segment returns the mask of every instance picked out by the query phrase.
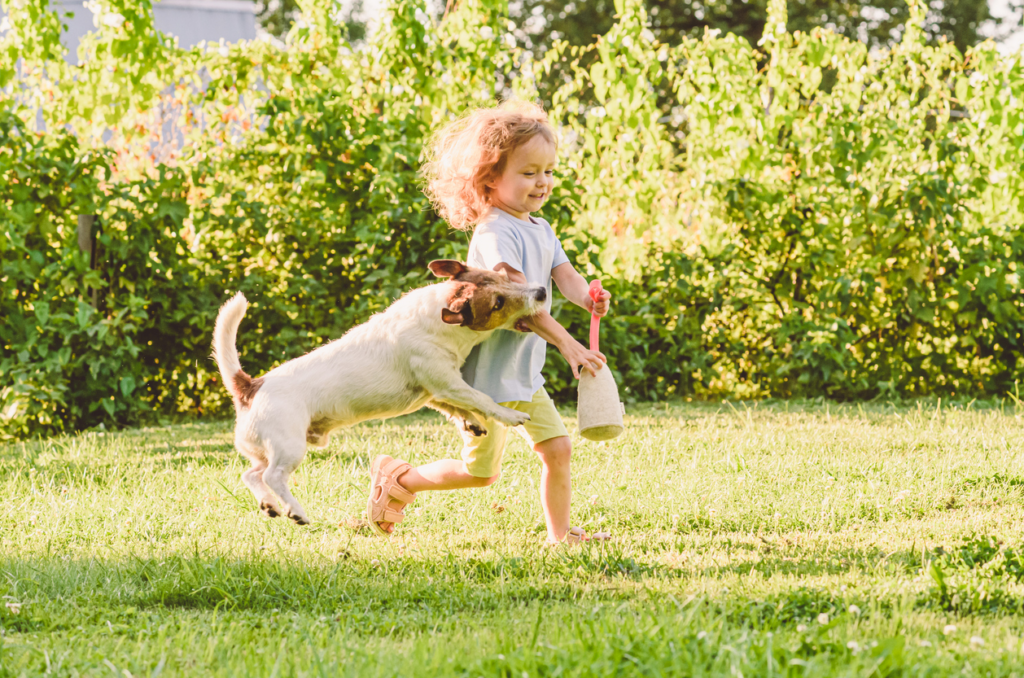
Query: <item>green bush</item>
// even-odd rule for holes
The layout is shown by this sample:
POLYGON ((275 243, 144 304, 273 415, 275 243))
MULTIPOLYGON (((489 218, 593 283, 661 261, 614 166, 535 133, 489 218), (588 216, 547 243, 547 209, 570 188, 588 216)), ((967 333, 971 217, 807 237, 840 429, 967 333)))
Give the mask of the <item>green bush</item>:
POLYGON ((210 288, 211 277, 187 257, 171 230, 186 210, 181 172, 162 171, 158 179, 101 187, 109 167, 109 154, 83 152, 72 134, 36 136, 8 111, 0 111, 0 129, 10 141, 0 155, 0 175, 6 179, 9 199, 3 203, 3 295, 0 308, 4 321, 0 331, 5 350, 0 362, 3 431, 9 435, 27 435, 39 431, 57 431, 101 424, 132 424, 163 403, 198 397, 189 383, 195 372, 184 373, 189 360, 208 353, 206 318, 216 311, 219 298, 210 288), (98 211, 105 215, 96 235, 97 251, 95 266, 77 244, 77 214, 98 211))
MULTIPOLYGON (((1023 260, 1024 73, 1018 56, 1001 58, 989 43, 961 56, 952 45, 925 46, 916 31, 924 12, 916 0, 904 42, 887 54, 869 55, 864 46, 825 32, 786 34, 784 5, 776 2, 759 51, 733 36, 708 35, 670 47, 652 41, 640 3, 620 0, 618 24, 587 49, 560 44, 541 62, 510 44, 505 7, 499 0, 467 1, 434 26, 417 0, 397 0, 386 9, 379 31, 365 48, 354 49, 320 3, 308 2, 284 49, 263 41, 181 51, 154 30, 147 0, 98 2, 98 12, 119 16, 82 42, 80 68, 65 64, 57 40, 58 22, 43 0, 4 4, 14 28, 0 40, 0 49, 18 68, 0 68, 0 219, 4 223, 0 376, 0 437, 18 437, 187 414, 226 414, 230 407, 208 355, 211 328, 220 302, 239 289, 252 301, 239 341, 243 365, 256 374, 338 336, 410 288, 431 281, 424 264, 434 258, 464 255, 468 239, 439 221, 419 190, 417 172, 424 144, 435 127, 506 90, 542 99, 561 131, 562 180, 544 211, 583 274, 600 277, 616 298, 613 313, 602 325, 602 343, 626 398, 806 396, 845 398, 932 394, 1004 394, 1024 375, 1024 301, 1018 267, 1023 260), (75 216, 96 213, 102 225, 95 269, 75 244, 75 216)), ((546 370, 555 395, 571 400, 574 388, 568 367, 553 355, 546 370)), ((556 302, 555 314, 582 340, 590 320, 580 310, 556 302)))

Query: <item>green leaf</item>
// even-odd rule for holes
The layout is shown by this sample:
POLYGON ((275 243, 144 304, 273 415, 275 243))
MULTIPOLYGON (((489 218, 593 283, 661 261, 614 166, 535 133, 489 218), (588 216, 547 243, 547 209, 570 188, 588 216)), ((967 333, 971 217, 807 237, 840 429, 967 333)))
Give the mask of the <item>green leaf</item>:
POLYGON ((122 378, 119 383, 121 393, 125 397, 129 397, 136 387, 134 378, 130 375, 122 378))
POLYGON ((83 302, 78 302, 76 314, 76 319, 80 328, 85 329, 89 324, 90 319, 94 312, 94 308, 83 302))
POLYGON ((34 309, 34 313, 41 326, 45 328, 48 322, 50 315, 49 305, 45 302, 36 302, 34 309))
POLYGON ((598 101, 605 101, 607 90, 607 84, 605 78, 605 64, 598 62, 591 67, 590 74, 590 78, 595 90, 595 95, 598 101))
POLYGON ((962 104, 966 103, 968 96, 968 91, 969 83, 967 77, 958 77, 956 81, 955 90, 957 100, 962 104))

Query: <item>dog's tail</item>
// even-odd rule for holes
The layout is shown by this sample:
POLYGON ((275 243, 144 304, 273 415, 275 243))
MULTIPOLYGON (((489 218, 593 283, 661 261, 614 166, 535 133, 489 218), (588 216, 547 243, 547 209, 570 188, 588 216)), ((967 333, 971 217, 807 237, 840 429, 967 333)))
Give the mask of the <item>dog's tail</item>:
POLYGON ((236 410, 247 409, 251 404, 253 398, 263 382, 263 378, 254 379, 242 370, 236 346, 237 331, 247 309, 248 302, 240 291, 221 307, 216 322, 213 340, 213 356, 219 367, 225 387, 232 396, 236 410))

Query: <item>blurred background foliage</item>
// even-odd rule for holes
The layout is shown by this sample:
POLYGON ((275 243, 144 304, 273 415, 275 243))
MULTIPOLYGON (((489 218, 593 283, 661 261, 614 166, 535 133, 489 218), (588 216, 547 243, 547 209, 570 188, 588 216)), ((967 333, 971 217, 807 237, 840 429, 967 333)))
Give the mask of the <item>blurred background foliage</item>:
MULTIPOLYGON (((648 0, 645 4, 650 20, 650 28, 658 40, 670 45, 679 44, 684 37, 698 38, 706 28, 735 33, 755 46, 760 39, 768 18, 768 0, 715 0, 709 3, 690 0, 648 0)), ((829 29, 839 35, 864 42, 871 48, 890 47, 899 42, 909 16, 908 4, 903 0, 889 0, 861 2, 842 0, 808 0, 789 3, 788 29, 806 33, 817 27, 829 29)), ((531 41, 542 49, 550 46, 552 38, 561 38, 577 45, 588 45, 596 35, 604 35, 616 20, 613 0, 523 0, 514 6, 513 18, 530 33, 531 41)), ((930 4, 922 26, 926 39, 932 43, 943 37, 963 51, 983 40, 982 30, 987 25, 996 36, 1020 25, 1019 12, 1024 3, 1016 1, 1007 6, 1007 15, 993 16, 987 3, 973 0, 943 0, 930 4)))
MULTIPOLYGON (((803 9, 772 0, 759 36, 683 27, 672 34, 640 0, 616 0, 615 17, 592 41, 554 40, 543 54, 525 40, 502 0, 463 0, 445 12, 413 0, 396 0, 383 8, 376 29, 358 38, 347 15, 313 0, 299 2, 301 17, 281 39, 182 49, 154 29, 148 0, 96 0, 97 29, 79 45, 79 66, 68 65, 59 42, 60 17, 42 0, 4 1, 11 28, 0 39, 0 286, 0 436, 12 438, 197 415, 227 415, 231 408, 209 356, 210 331, 219 305, 238 289, 253 303, 239 334, 242 365, 257 374, 339 336, 411 287, 432 282, 424 266, 433 258, 465 256, 467 236, 450 231, 425 203, 416 173, 430 131, 468 110, 513 94, 542 101, 560 130, 561 181, 544 211, 581 273, 602 279, 615 296, 613 315, 603 324, 602 344, 626 399, 822 396, 845 399, 941 394, 959 397, 1013 394, 1024 372, 1024 300, 1019 269, 1024 259, 1024 69, 1021 54, 1002 56, 991 41, 964 50, 935 34, 932 9, 911 0, 899 35, 877 48, 821 26, 793 32, 803 9), (79 248, 76 217, 99 214, 95 251, 79 248)), ((551 391, 566 402, 575 396, 569 369, 552 355, 546 371, 551 391)), ((575 336, 586 338, 588 318, 559 301, 553 310, 575 336)))
MULTIPOLYGON (((699 37, 706 28, 735 33, 755 45, 761 37, 768 17, 768 0, 715 0, 711 2, 695 2, 691 0, 646 0, 645 7, 650 19, 650 28, 659 41, 674 46, 685 37, 699 37)), ((520 36, 537 55, 542 55, 556 40, 563 39, 574 45, 588 45, 597 36, 607 33, 617 18, 613 0, 513 0, 509 5, 509 17, 516 25, 520 36)), ((836 0, 804 0, 788 6, 789 30, 807 32, 816 27, 827 28, 840 35, 864 42, 871 48, 889 47, 899 42, 910 13, 905 0, 890 0, 861 2, 836 0)), ((939 0, 930 3, 923 27, 928 40, 933 41, 943 37, 963 51, 982 41, 984 28, 996 39, 1019 26, 1024 1, 1010 0, 998 15, 994 16, 988 3, 974 0, 939 0)), ((257 0, 257 16, 264 31, 282 39, 301 12, 297 0, 257 0)), ((365 39, 369 17, 362 2, 340 5, 339 17, 347 24, 353 41, 365 39)), ((444 6, 428 4, 428 11, 439 17, 444 6)))

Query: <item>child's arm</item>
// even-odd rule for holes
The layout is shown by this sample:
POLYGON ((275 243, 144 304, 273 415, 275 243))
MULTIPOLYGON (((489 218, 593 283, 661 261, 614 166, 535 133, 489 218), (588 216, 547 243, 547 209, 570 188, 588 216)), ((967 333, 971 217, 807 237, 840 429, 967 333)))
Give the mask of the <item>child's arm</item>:
MULTIPOLYGON (((607 359, 602 353, 589 350, 573 338, 563 326, 559 323, 545 310, 535 315, 525 319, 526 326, 540 337, 557 348, 569 364, 575 376, 578 380, 580 367, 586 367, 594 377, 597 370, 602 368, 607 359)), ((528 284, 524 275, 507 264, 501 263, 494 270, 504 270, 512 281, 524 284, 528 284)), ((555 270, 563 268, 559 266, 555 270)))
POLYGON ((524 319, 526 326, 547 342, 555 346, 569 364, 573 372, 575 378, 579 379, 581 367, 586 367, 594 377, 598 369, 602 368, 607 359, 602 353, 589 350, 571 336, 565 328, 559 323, 545 310, 535 315, 524 319))
POLYGON ((559 290, 566 298, 594 315, 602 317, 608 313, 611 295, 607 290, 602 290, 596 305, 589 295, 589 282, 575 270, 571 263, 566 262, 552 269, 552 278, 559 290))

